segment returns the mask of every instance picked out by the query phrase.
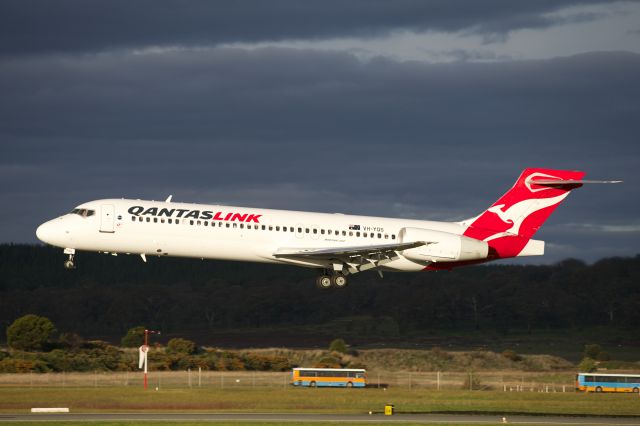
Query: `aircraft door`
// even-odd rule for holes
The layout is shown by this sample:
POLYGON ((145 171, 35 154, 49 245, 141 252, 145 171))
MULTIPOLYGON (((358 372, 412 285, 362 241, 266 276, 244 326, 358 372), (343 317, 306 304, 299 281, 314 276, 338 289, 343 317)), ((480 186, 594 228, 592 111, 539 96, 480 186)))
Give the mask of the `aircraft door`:
POLYGON ((101 213, 100 232, 107 233, 114 233, 114 205, 109 204, 107 205, 101 205, 101 213))

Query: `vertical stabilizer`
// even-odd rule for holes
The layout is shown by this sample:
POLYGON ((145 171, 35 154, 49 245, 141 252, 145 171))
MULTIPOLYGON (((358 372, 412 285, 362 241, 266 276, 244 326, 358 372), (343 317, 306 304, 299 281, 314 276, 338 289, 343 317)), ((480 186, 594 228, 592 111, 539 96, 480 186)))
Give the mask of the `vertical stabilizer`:
POLYGON ((523 171, 513 187, 481 215, 463 222, 467 227, 463 235, 487 242, 490 248, 490 255, 496 258, 514 257, 519 255, 527 245, 532 237, 546 220, 567 196, 571 190, 582 186, 581 178, 586 174, 580 171, 558 170, 531 168, 523 171))

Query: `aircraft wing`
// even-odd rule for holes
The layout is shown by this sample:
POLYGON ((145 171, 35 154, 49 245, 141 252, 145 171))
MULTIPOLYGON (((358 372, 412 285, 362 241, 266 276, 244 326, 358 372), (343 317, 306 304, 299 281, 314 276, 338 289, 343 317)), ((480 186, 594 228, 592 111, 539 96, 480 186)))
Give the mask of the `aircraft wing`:
POLYGON ((279 258, 295 260, 307 260, 314 259, 326 261, 331 261, 334 265, 334 269, 339 270, 344 266, 350 273, 354 273, 379 267, 398 258, 399 252, 429 244, 432 242, 418 241, 416 242, 384 244, 361 246, 344 247, 322 248, 283 248, 279 249, 274 253, 274 257, 279 258))

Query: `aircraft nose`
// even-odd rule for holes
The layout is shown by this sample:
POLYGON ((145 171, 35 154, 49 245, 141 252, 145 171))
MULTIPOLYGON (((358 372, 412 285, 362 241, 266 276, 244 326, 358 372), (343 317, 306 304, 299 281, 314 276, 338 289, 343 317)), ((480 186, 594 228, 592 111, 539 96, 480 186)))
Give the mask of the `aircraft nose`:
POLYGON ((42 224, 37 228, 36 233, 37 238, 43 242, 48 243, 51 241, 53 232, 52 228, 53 228, 52 224, 49 222, 45 222, 47 223, 42 224))

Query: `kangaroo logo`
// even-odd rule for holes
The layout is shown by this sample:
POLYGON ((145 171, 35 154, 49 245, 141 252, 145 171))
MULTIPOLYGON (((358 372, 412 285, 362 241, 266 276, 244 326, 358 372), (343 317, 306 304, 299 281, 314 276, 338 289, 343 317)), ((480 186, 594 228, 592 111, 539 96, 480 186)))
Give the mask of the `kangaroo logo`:
MULTIPOLYGON (((487 237, 484 241, 490 241, 501 237, 519 235, 522 224, 530 215, 540 210, 559 204, 568 194, 568 191, 558 196, 547 198, 527 198, 512 205, 505 209, 506 204, 499 204, 491 207, 486 211, 497 215, 500 221, 511 226, 506 230, 487 237)), ((533 173, 524 180, 524 185, 528 191, 532 194, 551 189, 550 187, 532 188, 531 184, 535 184, 534 177, 541 177, 560 180, 558 177, 542 173, 533 173)))

